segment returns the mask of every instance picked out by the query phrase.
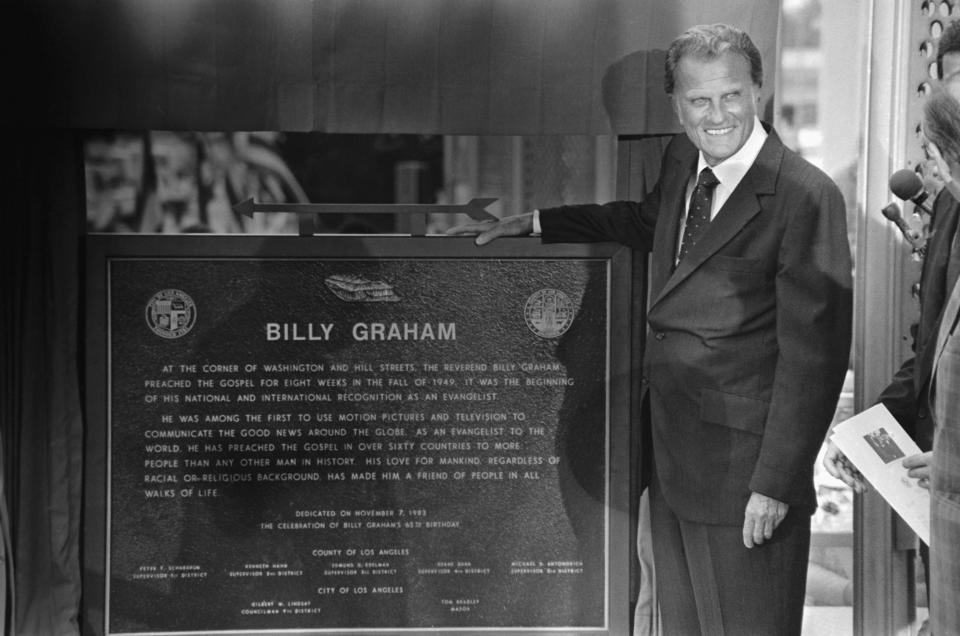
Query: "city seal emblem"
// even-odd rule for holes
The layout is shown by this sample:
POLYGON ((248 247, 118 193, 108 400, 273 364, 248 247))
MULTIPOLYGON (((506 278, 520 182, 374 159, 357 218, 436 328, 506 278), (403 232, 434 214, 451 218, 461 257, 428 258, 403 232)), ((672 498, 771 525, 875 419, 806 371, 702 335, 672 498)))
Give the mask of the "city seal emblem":
POLYGON ((151 297, 146 307, 146 321, 151 330, 157 335, 169 339, 179 338, 188 333, 196 323, 197 313, 195 303, 189 295, 182 291, 175 289, 165 289, 158 292, 151 297))
POLYGON ((527 325, 532 332, 542 338, 555 338, 565 333, 573 321, 574 313, 574 307, 568 296, 560 290, 546 288, 538 291, 531 295, 526 302, 524 309, 524 317, 527 325))

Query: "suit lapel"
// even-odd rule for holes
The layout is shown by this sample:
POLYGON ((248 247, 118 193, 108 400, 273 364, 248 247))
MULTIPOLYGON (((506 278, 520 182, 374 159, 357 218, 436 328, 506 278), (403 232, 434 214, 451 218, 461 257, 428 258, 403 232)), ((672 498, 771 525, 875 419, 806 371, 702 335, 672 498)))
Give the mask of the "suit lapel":
MULTIPOLYGON (((927 242, 927 255, 950 255, 944 263, 928 257, 924 262, 920 281, 931 281, 938 267, 945 270, 945 285, 958 279, 958 266, 960 266, 960 258, 953 256, 960 247, 960 228, 957 216, 958 212, 954 206, 945 206, 937 212, 933 222, 933 233, 927 242)), ((935 329, 940 323, 940 316, 944 314, 946 302, 937 316, 927 316, 926 313, 934 313, 926 305, 920 310, 926 325, 921 331, 928 331, 933 329, 934 333, 926 333, 926 344, 919 353, 915 367, 915 386, 918 396, 931 379, 931 372, 939 352, 936 346, 937 333, 935 329)), ((950 192, 940 195, 950 197, 950 192)), ((945 300, 949 302, 949 296, 945 300)))
MULTIPOLYGON (((761 209, 758 196, 762 194, 772 194, 775 190, 776 179, 785 149, 772 128, 755 161, 708 227, 703 235, 668 278, 662 287, 651 287, 655 297, 650 307, 655 305, 708 260, 714 254, 734 237, 761 209)), ((658 250, 670 250, 669 262, 672 267, 677 240, 667 246, 657 244, 658 250)), ((675 240, 679 231, 679 211, 673 219, 675 240)), ((680 193, 682 210, 682 197, 685 192, 686 177, 680 193)), ((690 175, 692 167, 683 174, 690 175)), ((671 210, 664 211, 671 215, 671 210)))
POLYGON ((695 169, 698 156, 696 148, 684 136, 678 150, 672 157, 672 161, 663 176, 660 207, 655 233, 651 264, 651 289, 652 297, 656 297, 666 284, 672 273, 676 250, 679 241, 680 221, 683 215, 685 196, 689 178, 695 169))
POLYGON ((935 369, 944 350, 947 340, 947 336, 956 329, 960 320, 960 280, 958 280, 953 289, 943 312, 939 329, 935 337, 933 363, 931 366, 931 373, 935 369))

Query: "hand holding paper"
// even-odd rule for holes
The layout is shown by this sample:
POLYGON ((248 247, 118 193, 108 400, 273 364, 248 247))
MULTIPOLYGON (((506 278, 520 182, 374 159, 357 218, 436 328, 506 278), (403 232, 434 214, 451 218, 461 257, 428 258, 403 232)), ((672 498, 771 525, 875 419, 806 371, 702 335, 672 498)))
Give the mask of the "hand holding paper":
POLYGON ((911 466, 922 471, 921 460, 911 456, 921 455, 921 451, 884 406, 879 404, 835 426, 830 440, 923 541, 929 545, 930 523, 929 513, 930 503, 929 492, 918 483, 918 479, 910 475, 911 466), (911 460, 906 467, 903 462, 909 455, 911 460))
POLYGON ((857 470, 831 440, 828 440, 823 459, 823 465, 829 474, 833 477, 840 480, 853 489, 856 493, 862 493, 866 491, 867 485, 862 474, 857 470))
POLYGON ((908 476, 918 479, 918 485, 924 489, 929 490, 930 474, 930 470, 932 459, 932 451, 928 451, 907 457, 903 461, 904 467, 908 469, 908 476))

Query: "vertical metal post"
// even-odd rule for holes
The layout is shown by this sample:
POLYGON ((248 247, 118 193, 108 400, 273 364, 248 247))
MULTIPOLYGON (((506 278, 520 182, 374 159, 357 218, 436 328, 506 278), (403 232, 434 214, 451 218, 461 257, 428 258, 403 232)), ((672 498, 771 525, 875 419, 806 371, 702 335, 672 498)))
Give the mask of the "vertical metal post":
MULTIPOLYGON (((855 300, 855 404, 858 412, 871 405, 906 355, 906 331, 902 308, 907 297, 903 273, 907 251, 897 230, 879 214, 890 199, 888 175, 904 165, 908 132, 905 114, 909 89, 906 74, 911 52, 908 45, 911 16, 906 3, 871 0, 868 23, 868 58, 863 105, 863 159, 859 167, 855 300)), ((873 492, 857 498, 854 517, 854 633, 863 636, 911 634, 915 610, 913 606, 911 552, 898 548, 893 511, 873 492)))

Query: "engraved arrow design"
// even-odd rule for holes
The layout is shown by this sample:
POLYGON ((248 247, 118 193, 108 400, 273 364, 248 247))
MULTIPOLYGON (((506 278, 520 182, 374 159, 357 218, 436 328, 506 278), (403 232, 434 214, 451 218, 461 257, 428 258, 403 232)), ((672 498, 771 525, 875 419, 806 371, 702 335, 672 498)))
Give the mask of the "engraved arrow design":
MULTIPOLYGON (((330 213, 345 214, 414 214, 414 227, 411 233, 415 235, 425 235, 425 215, 436 213, 466 213, 473 221, 494 220, 498 218, 484 209, 499 199, 495 198, 475 198, 464 205, 441 204, 329 204, 257 203, 251 197, 233 206, 234 213, 249 217, 256 213, 291 213, 299 215, 308 215, 330 213)), ((308 216, 300 216, 300 235, 313 235, 312 218, 308 216)))

